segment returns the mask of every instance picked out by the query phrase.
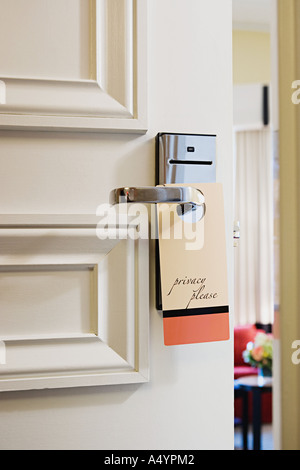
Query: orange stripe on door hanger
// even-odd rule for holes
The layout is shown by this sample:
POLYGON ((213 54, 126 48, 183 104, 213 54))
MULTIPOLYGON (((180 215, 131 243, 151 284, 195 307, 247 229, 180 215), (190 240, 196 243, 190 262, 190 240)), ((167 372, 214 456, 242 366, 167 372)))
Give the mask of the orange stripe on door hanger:
POLYGON ((228 306, 224 313, 208 314, 203 314, 179 316, 167 316, 168 312, 164 312, 163 324, 164 328, 164 344, 167 346, 209 342, 226 341, 230 339, 229 319, 228 306))

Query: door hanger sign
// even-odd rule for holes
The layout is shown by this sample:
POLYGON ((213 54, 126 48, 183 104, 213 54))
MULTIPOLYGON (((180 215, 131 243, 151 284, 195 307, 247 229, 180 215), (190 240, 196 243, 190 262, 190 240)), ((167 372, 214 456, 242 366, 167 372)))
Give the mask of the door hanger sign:
POLYGON ((221 341, 228 340, 230 336, 229 323, 229 312, 225 226, 223 192, 222 185, 218 183, 204 183, 206 184, 192 185, 204 193, 206 209, 204 217, 199 221, 192 223, 182 220, 174 209, 172 217, 169 217, 169 225, 166 221, 165 212, 170 211, 170 207, 164 204, 158 205, 159 248, 160 262, 164 337, 165 346, 221 341))

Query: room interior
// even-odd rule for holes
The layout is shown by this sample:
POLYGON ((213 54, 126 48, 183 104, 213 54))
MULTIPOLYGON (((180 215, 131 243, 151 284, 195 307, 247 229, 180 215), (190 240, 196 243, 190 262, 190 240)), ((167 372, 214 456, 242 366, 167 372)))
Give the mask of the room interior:
MULTIPOLYGON (((279 303, 278 292, 278 262, 276 250, 278 243, 278 154, 272 116, 272 83, 271 24, 272 18, 270 1, 233 0, 233 67, 234 111, 235 186, 235 217, 238 234, 235 249, 235 265, 234 376, 235 380, 259 373, 260 369, 246 362, 244 354, 248 344, 254 342, 257 335, 262 333, 273 339, 274 310, 279 303)), ((262 426, 261 449, 266 450, 274 449, 272 418, 272 392, 261 394, 261 416, 262 426)), ((242 397, 235 396, 235 449, 244 449, 241 424, 243 420, 242 397)), ((249 392, 248 416, 249 424, 253 426, 253 392, 249 392)), ((249 432, 248 446, 252 447, 253 433, 249 432)))

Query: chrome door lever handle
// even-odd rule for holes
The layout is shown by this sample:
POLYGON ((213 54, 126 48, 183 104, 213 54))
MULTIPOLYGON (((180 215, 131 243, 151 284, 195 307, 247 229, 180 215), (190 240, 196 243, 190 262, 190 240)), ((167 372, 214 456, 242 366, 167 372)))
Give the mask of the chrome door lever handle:
POLYGON ((109 201, 113 205, 123 203, 159 204, 163 203, 170 204, 179 204, 178 212, 180 216, 196 210, 202 205, 202 218, 205 212, 205 198, 202 192, 196 188, 180 186, 158 186, 156 187, 124 187, 115 189, 111 191, 109 201))
POLYGON ((190 204, 196 206, 205 204, 205 199, 203 193, 198 189, 191 187, 174 187, 158 186, 156 187, 125 187, 114 189, 110 194, 110 203, 113 205, 121 203, 163 203, 174 204, 172 203, 185 204, 190 204))

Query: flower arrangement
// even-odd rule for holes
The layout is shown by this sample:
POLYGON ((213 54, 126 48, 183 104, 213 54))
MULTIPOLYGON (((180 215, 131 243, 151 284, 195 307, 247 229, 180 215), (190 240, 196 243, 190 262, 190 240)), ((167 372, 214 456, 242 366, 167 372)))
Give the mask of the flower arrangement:
POLYGON ((243 358, 245 362, 250 364, 250 365, 260 369, 262 371, 269 372, 270 376, 272 371, 273 351, 273 340, 272 336, 264 333, 258 333, 255 338, 254 342, 250 342, 247 344, 247 348, 243 353, 243 358))

